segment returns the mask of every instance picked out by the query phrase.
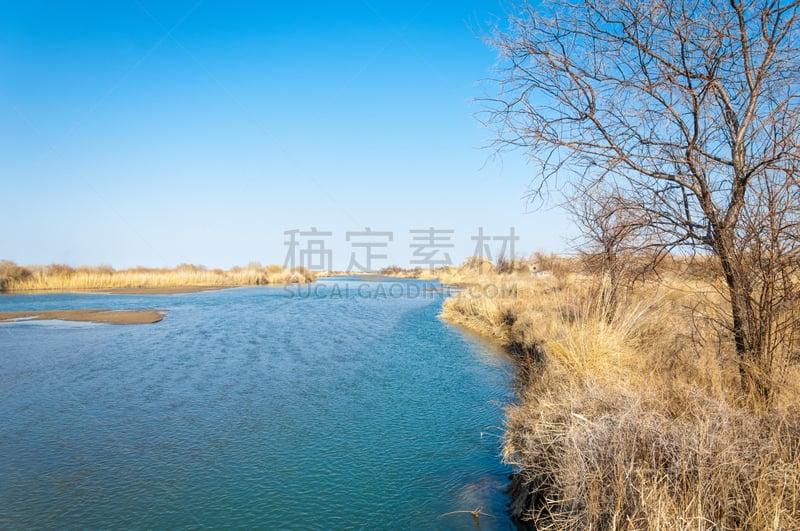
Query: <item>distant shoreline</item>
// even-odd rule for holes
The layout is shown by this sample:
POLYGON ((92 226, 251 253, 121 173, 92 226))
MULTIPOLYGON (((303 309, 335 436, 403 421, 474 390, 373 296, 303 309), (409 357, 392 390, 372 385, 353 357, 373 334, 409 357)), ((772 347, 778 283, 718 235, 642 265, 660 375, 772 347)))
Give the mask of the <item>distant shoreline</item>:
POLYGON ((63 264, 52 264, 45 266, 20 266, 8 260, 0 260, 0 292, 9 293, 38 292, 93 292, 117 294, 160 294, 183 293, 247 286, 301 284, 312 282, 316 279, 316 274, 302 267, 288 268, 276 265, 264 266, 254 261, 246 267, 235 267, 229 270, 209 269, 199 265, 183 264, 173 269, 139 267, 122 270, 115 270, 109 266, 83 267, 74 268, 63 264))
POLYGON ((239 288, 250 286, 244 285, 230 285, 228 286, 176 286, 154 287, 137 287, 103 288, 91 289, 69 288, 27 289, 8 290, 0 292, 0 296, 5 295, 23 295, 55 293, 93 294, 106 295, 158 295, 183 294, 239 288))

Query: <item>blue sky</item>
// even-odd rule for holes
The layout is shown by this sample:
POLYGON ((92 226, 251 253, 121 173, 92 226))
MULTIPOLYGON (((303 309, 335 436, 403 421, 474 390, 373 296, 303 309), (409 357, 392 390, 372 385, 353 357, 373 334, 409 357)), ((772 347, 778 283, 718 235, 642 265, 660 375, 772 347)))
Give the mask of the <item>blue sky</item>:
POLYGON ((498 160, 484 147, 493 137, 473 116, 480 106, 472 100, 492 89, 486 82, 497 56, 480 38, 492 20, 503 16, 504 7, 497 1, 428 1, 256 2, 119 0, 112 2, 0 2, 0 191, 0 257, 24 264, 47 263, 173 266, 184 261, 224 268, 253 261, 283 263, 287 253, 284 230, 316 228, 334 233, 326 242, 337 268, 345 267, 354 249, 345 240, 346 231, 391 231, 395 236, 374 266, 410 264, 409 230, 432 227, 453 230, 449 252, 454 263, 473 253, 478 226, 488 235, 507 235, 511 226, 519 236, 516 253, 568 250, 569 223, 555 210, 528 211, 523 197, 534 168, 527 166, 522 153, 507 154, 498 160))

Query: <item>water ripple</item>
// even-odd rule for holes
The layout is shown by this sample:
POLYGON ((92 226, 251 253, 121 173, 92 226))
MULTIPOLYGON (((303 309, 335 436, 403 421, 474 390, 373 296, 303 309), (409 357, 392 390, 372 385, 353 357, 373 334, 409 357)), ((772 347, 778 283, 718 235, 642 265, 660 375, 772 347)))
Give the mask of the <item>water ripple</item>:
POLYGON ((442 513, 478 507, 501 518, 481 520, 481 529, 507 529, 504 488, 508 469, 499 464, 497 428, 502 422, 502 405, 509 397, 509 362, 491 346, 437 320, 441 300, 433 297, 290 297, 283 288, 253 288, 163 297, 74 295, 2 296, 2 310, 103 307, 116 308, 157 307, 171 310, 163 322, 145 326, 69 326, 22 323, 6 324, 0 338, 0 527, 176 528, 247 527, 322 529, 474 529, 470 515, 439 518, 442 513))

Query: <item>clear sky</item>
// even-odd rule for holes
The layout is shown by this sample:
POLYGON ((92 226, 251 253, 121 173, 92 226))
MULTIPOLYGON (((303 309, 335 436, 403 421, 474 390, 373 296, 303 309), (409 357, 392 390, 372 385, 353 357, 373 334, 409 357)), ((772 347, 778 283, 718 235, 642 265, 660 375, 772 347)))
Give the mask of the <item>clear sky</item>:
POLYGON ((337 268, 345 267, 354 249, 345 239, 346 231, 391 231, 394 237, 372 266, 407 265, 413 258, 409 230, 433 227, 452 230, 449 253, 456 264, 473 253, 478 226, 488 235, 508 235, 511 226, 519 236, 515 253, 568 250, 569 223, 555 210, 529 211, 523 198, 534 168, 526 165, 522 152, 492 159, 492 151, 481 148, 493 138, 472 115, 481 108, 472 100, 492 89, 480 80, 490 77, 497 55, 480 39, 493 19, 503 17, 504 7, 498 0, 314 1, 45 1, 0 1, 0 257, 24 264, 48 263, 167 266, 188 262, 225 268, 250 262, 283 263, 287 253, 284 231, 317 229, 334 233, 324 239, 337 268))

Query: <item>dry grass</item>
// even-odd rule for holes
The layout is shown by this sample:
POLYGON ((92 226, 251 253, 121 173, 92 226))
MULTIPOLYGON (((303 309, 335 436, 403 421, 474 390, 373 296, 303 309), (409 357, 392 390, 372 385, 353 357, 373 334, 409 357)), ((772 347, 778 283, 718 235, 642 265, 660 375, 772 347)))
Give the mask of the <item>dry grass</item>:
POLYGON ((494 284, 500 279, 507 283, 518 279, 523 280, 528 279, 531 275, 553 276, 561 278, 574 270, 578 265, 575 261, 552 255, 546 255, 537 252, 528 259, 518 258, 511 260, 501 257, 494 263, 484 257, 468 257, 461 266, 445 266, 432 269, 419 267, 410 269, 405 269, 394 265, 380 270, 381 275, 400 278, 416 278, 424 280, 438 280, 445 284, 462 285, 481 285, 494 284))
POLYGON ((495 290, 467 290, 445 301, 442 317, 494 338, 520 355, 521 376, 518 404, 508 409, 504 456, 516 469, 512 510, 516 518, 533 523, 540 529, 800 529, 800 399, 797 367, 792 367, 773 406, 766 407, 742 393, 730 339, 720 324, 722 302, 708 280, 689 274, 687 264, 671 263, 659 280, 641 284, 627 293, 618 311, 610 313, 599 302, 597 281, 568 267, 561 274, 542 277, 489 275, 483 281, 514 283, 517 289, 495 290))
POLYGON ((517 486, 524 494, 516 497, 513 509, 518 517, 536 522, 540 529, 798 529, 800 525, 800 427, 795 416, 772 411, 749 411, 712 398, 699 391, 669 397, 656 388, 633 393, 598 383, 564 389, 529 391, 523 403, 509 412, 504 457, 518 468, 517 486))
POLYGON ((59 264, 40 266, 21 267, 9 261, 0 261, 0 291, 34 291, 49 290, 56 291, 134 288, 205 287, 266 285, 279 285, 312 282, 315 278, 314 274, 302 268, 291 270, 278 266, 264 267, 257 263, 252 263, 244 268, 236 268, 226 271, 218 269, 209 270, 202 266, 183 264, 173 269, 154 269, 140 267, 117 271, 108 266, 74 268, 59 264))

